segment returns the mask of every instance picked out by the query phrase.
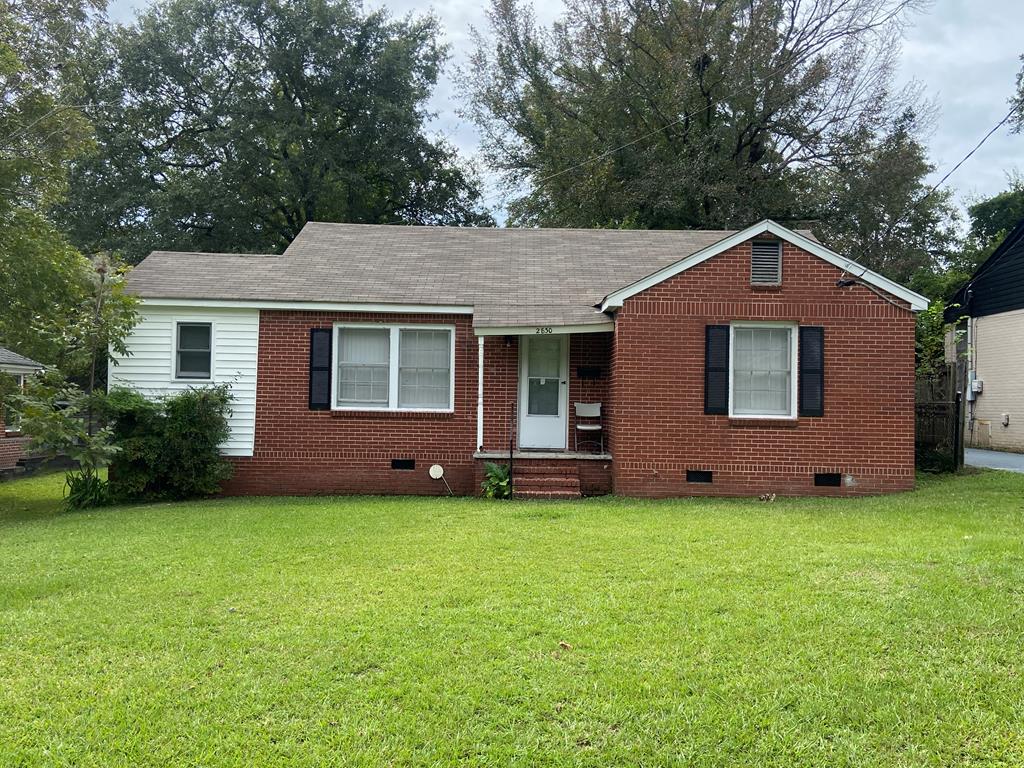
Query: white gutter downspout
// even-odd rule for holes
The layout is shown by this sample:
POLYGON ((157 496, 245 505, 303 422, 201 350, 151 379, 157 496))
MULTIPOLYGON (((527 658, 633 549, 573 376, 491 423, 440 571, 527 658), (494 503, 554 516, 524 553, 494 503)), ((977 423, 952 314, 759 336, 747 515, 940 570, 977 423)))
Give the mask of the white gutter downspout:
POLYGON ((480 451, 483 447, 483 437, 484 397, 483 391, 484 381, 484 336, 478 336, 478 384, 477 407, 477 450, 480 451))

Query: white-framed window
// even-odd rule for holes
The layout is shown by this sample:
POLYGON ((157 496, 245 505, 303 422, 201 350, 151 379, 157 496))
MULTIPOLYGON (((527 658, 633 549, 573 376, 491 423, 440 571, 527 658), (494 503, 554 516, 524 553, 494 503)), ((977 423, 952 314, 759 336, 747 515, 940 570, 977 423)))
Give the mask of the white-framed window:
POLYGON ((797 326, 793 324, 749 322, 731 323, 729 387, 729 416, 740 418, 797 418, 797 326))
MULTIPOLYGON (((9 432, 20 432, 20 416, 13 408, 8 405, 4 405, 3 410, 4 431, 9 432)), ((11 374, 17 383, 17 391, 24 394, 25 384, 25 376, 22 374, 11 374)))
POLYGON ((334 410, 452 411, 454 399, 454 326, 351 324, 339 323, 334 326, 335 338, 334 410))
POLYGON ((204 321, 179 320, 175 322, 174 379, 211 380, 213 368, 213 341, 214 335, 212 322, 204 321))

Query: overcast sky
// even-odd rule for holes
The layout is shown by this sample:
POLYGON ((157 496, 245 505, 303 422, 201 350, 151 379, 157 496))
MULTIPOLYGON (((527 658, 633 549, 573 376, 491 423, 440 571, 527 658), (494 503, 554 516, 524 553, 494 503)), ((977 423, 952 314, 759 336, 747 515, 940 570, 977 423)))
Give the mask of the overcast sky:
MULTIPOLYGON (((939 108, 934 133, 928 138, 932 162, 937 166, 935 182, 958 161, 1006 114, 1024 48, 1024 4, 1019 0, 937 0, 927 13, 915 16, 905 36, 900 77, 905 82, 918 80, 939 108)), ((388 6, 396 14, 434 9, 441 21, 454 54, 449 70, 434 94, 432 109, 438 114, 434 128, 449 137, 468 158, 477 149, 478 137, 474 127, 456 115, 458 105, 450 78, 452 67, 463 59, 470 46, 469 26, 486 27, 482 9, 486 0, 440 0, 430 3, 407 0, 367 0, 366 7, 388 6)), ((1008 171, 1024 171, 1024 135, 1015 135, 1003 127, 948 182, 962 203, 1004 190, 1008 171)), ((148 0, 111 0, 110 15, 116 21, 130 21, 136 9, 146 6, 148 0)), ((557 16, 561 7, 559 0, 534 2, 539 22, 549 22, 557 16)), ((489 196, 492 206, 498 202, 492 191, 489 196)))

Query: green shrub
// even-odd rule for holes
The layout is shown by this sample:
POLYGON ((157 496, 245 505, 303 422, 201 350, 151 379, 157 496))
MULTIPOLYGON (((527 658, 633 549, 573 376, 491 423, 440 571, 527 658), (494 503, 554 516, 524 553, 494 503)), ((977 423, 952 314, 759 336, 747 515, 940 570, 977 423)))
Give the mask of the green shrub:
POLYGON ((77 509, 101 506, 109 501, 108 484, 100 475, 100 470, 110 464, 119 451, 109 428, 95 428, 92 416, 97 403, 102 399, 100 395, 84 393, 76 384, 65 382, 59 375, 33 377, 28 384, 26 394, 12 396, 11 400, 21 420, 21 427, 31 436, 30 449, 40 451, 50 458, 65 456, 73 460, 76 466, 66 472, 66 486, 65 506, 77 509))
POLYGON ((221 456, 218 447, 229 435, 230 390, 226 384, 189 389, 174 395, 156 400, 148 400, 137 392, 120 389, 111 391, 106 400, 106 416, 113 429, 115 442, 121 449, 110 469, 110 491, 112 498, 118 501, 154 500, 174 500, 213 495, 232 474, 232 465, 221 456))
POLYGON ((481 487, 483 494, 486 498, 499 499, 506 499, 510 497, 510 470, 509 465, 486 462, 484 468, 485 475, 481 487))

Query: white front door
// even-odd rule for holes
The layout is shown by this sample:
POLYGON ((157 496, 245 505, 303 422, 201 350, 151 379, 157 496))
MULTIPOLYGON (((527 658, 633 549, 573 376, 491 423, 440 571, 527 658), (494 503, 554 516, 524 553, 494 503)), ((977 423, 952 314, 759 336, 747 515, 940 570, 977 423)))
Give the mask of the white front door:
POLYGON ((543 335, 539 336, 523 336, 520 352, 519 443, 521 448, 565 449, 567 442, 568 380, 568 337, 564 335, 543 335))

